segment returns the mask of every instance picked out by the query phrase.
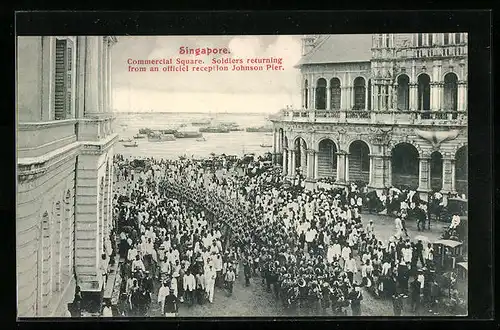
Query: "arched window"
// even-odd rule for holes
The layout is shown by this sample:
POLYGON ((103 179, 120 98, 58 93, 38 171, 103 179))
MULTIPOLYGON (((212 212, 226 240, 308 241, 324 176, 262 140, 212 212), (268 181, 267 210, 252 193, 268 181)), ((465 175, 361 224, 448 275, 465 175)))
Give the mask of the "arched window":
POLYGON ((418 34, 417 35, 417 47, 419 47, 423 46, 423 35, 424 34, 420 33, 418 34))
POLYGON ((430 77, 426 74, 421 74, 418 78, 418 110, 430 110, 430 77))
POLYGON ((386 34, 385 37, 385 45, 388 49, 390 46, 390 39, 389 34, 386 34))
POLYGON ((308 80, 306 79, 304 83, 304 92, 303 90, 304 96, 304 108, 307 109, 308 109, 308 88, 309 88, 308 84, 308 80))
POLYGON ((449 33, 444 33, 443 40, 444 45, 448 45, 450 43, 449 38, 449 33))
POLYGON ((453 111, 457 111, 458 91, 458 81, 457 76, 453 73, 447 73, 444 78, 444 110, 453 111))
POLYGON ((428 34, 429 46, 432 46, 434 41, 433 38, 433 34, 428 34))
POLYGON ((461 40, 460 42, 460 33, 454 33, 454 43, 456 44, 460 44, 461 40))
POLYGON ((334 110, 340 110, 341 106, 341 89, 340 80, 337 78, 333 78, 330 80, 331 98, 331 109, 334 110))
POLYGON ((354 81, 354 105, 353 110, 361 110, 365 109, 366 94, 365 79, 361 77, 357 77, 354 81))
POLYGON ((397 94, 398 106, 398 110, 408 110, 409 108, 409 78, 408 76, 403 74, 399 76, 397 80, 398 86, 397 94))
POLYGON ((320 78, 317 82, 316 93, 316 98, 315 102, 316 106, 316 109, 321 110, 325 110, 326 108, 326 89, 327 83, 325 79, 324 78, 320 78))

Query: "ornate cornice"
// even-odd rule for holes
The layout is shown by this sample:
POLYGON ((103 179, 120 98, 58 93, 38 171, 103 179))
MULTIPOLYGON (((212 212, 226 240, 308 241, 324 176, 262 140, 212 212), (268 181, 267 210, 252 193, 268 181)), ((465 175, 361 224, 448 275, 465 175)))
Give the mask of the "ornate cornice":
POLYGON ((33 131, 37 130, 50 128, 54 127, 67 126, 68 124, 72 124, 76 123, 79 119, 68 119, 64 120, 47 121, 43 122, 19 122, 17 125, 17 129, 21 131, 33 131))

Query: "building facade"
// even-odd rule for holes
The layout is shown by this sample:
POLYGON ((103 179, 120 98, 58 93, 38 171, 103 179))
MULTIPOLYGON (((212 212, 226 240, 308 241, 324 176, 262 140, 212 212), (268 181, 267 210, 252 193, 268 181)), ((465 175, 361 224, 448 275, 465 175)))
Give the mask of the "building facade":
POLYGON ((19 317, 46 316, 63 316, 67 302, 71 301, 75 286, 79 285, 83 292, 98 292, 104 283, 99 270, 102 253, 110 254, 109 234, 112 227, 113 146, 118 137, 112 130, 113 115, 111 111, 111 46, 118 41, 115 37, 82 36, 66 37, 45 36, 41 37, 17 37, 17 143, 16 259, 17 269, 17 304, 19 317))
POLYGON ((377 190, 393 186, 404 186, 416 189, 425 197, 431 191, 467 193, 467 33, 428 33, 424 34, 397 34, 306 36, 302 39, 303 55, 297 66, 301 71, 302 91, 302 108, 283 110, 273 118, 275 161, 282 164, 284 174, 292 177, 300 172, 306 176, 309 188, 313 187, 316 180, 327 177, 332 178, 340 185, 355 181, 367 184, 369 188, 377 190))

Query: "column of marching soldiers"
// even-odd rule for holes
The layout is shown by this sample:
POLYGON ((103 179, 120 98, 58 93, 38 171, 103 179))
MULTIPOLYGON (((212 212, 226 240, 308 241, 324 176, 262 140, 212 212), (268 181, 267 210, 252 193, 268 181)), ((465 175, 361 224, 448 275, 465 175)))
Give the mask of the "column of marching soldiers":
MULTIPOLYGON (((123 283, 119 314, 131 316, 178 316, 180 306, 213 303, 216 287, 231 296, 236 278, 243 275, 245 286, 264 285, 283 306, 284 311, 291 314, 338 315, 357 315, 361 315, 362 286, 378 297, 411 297, 412 310, 418 310, 423 303, 434 309, 436 300, 433 284, 432 246, 419 242, 412 242, 405 236, 404 219, 396 219, 395 233, 391 240, 384 242, 376 238, 372 221, 364 227, 360 220, 364 202, 356 185, 328 190, 307 191, 300 176, 289 186, 284 185, 280 170, 273 168, 239 176, 231 172, 236 164, 224 159, 217 168, 192 160, 151 160, 152 167, 144 172, 133 171, 128 160, 116 155, 115 171, 119 188, 114 200, 120 236, 119 253, 126 261, 121 268, 123 283)), ((410 203, 416 203, 411 193, 404 197, 410 203)))

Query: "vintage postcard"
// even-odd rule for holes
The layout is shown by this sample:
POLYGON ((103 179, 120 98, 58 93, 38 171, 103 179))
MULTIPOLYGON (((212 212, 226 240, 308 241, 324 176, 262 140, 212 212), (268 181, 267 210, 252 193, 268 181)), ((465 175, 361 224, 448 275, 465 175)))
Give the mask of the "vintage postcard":
POLYGON ((17 36, 16 72, 17 194, 16 242, 18 317, 146 317, 409 316, 467 316, 468 241, 467 237, 468 33, 398 33, 394 34, 193 36, 17 36))

